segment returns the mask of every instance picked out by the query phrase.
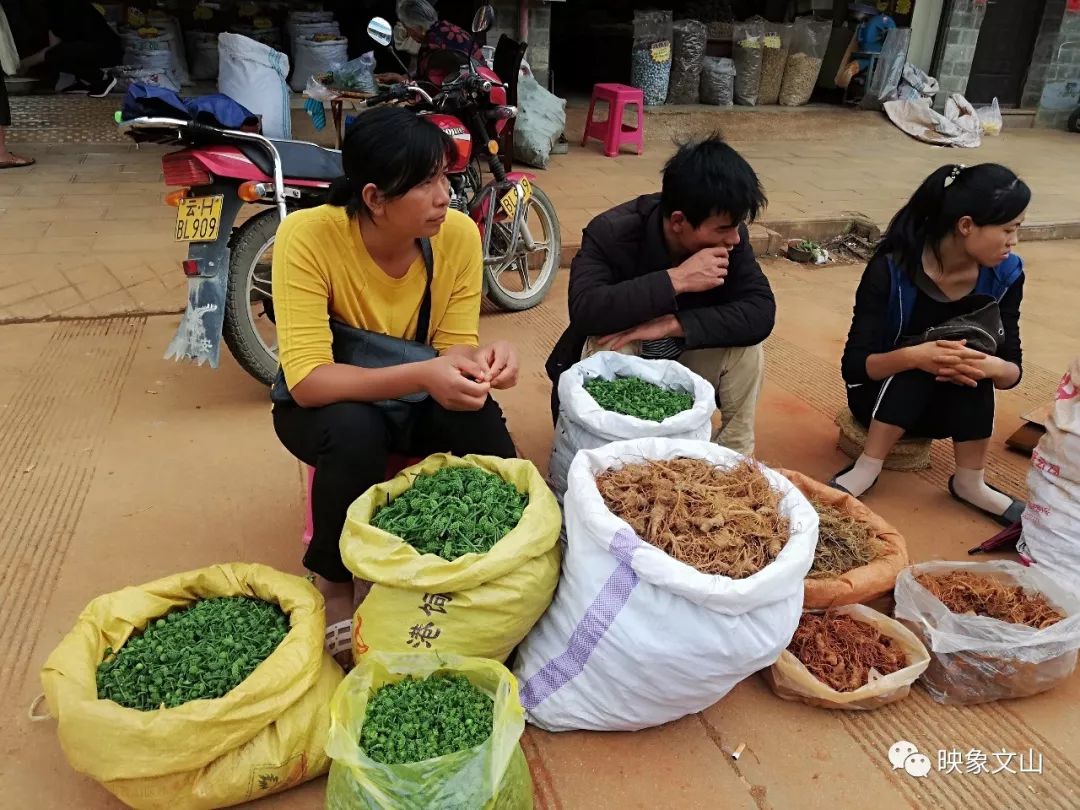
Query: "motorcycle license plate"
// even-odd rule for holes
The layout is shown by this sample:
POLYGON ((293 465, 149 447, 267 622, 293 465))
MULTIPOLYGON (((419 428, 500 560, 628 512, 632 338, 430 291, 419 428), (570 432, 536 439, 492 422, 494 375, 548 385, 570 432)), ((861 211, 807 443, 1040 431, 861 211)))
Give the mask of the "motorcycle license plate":
MULTIPOLYGON (((517 188, 512 188, 500 199, 500 206, 507 216, 512 219, 515 215, 518 205, 518 193, 517 188)), ((521 202, 526 203, 531 199, 532 193, 532 188, 528 179, 523 177, 517 184, 521 191, 521 202)))
POLYGON ((175 237, 176 242, 204 242, 215 241, 219 234, 223 195, 182 199, 178 208, 175 237))

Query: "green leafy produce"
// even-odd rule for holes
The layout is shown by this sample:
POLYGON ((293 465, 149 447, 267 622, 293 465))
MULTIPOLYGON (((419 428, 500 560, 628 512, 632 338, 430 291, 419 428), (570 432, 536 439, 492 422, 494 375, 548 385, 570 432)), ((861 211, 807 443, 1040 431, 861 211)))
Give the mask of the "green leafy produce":
POLYGON ((367 756, 376 761, 387 765, 418 762, 471 748, 484 742, 492 734, 494 718, 494 700, 461 675, 434 675, 425 679, 410 678, 380 687, 369 700, 359 742, 367 756))
POLYGON ((161 708, 172 708, 193 700, 220 698, 244 681, 274 650, 289 631, 288 619, 277 605, 245 597, 223 597, 200 600, 191 606, 150 622, 141 634, 132 636, 117 652, 107 647, 104 660, 97 668, 97 689, 99 699, 114 701, 125 707, 146 711, 161 708))
POLYGON ((450 561, 469 553, 484 554, 518 524, 528 503, 528 495, 521 493, 498 475, 476 467, 445 467, 431 474, 418 475, 409 489, 377 511, 371 521, 373 526, 401 538, 422 553, 431 553, 450 561))
POLYGON ((659 422, 693 407, 693 396, 687 393, 669 390, 635 377, 620 377, 612 380, 597 378, 590 380, 584 384, 585 390, 606 410, 650 421, 659 422))

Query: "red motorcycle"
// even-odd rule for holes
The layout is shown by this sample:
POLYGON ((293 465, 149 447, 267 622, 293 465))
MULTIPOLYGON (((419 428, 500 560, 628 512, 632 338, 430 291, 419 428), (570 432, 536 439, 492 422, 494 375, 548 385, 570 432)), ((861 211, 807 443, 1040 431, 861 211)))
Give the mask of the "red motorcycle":
MULTIPOLYGON (((161 158, 165 184, 179 188, 165 197, 168 204, 178 207, 175 238, 190 245, 182 268, 188 279, 188 306, 165 356, 218 366, 222 336, 236 360, 251 375, 269 386, 278 367, 271 275, 272 252, 277 225, 291 211, 324 204, 331 181, 342 174, 340 152, 304 142, 269 139, 257 133, 221 128, 178 118, 141 117, 121 122, 121 127, 137 142, 183 144, 184 148, 161 158), (237 224, 246 203, 267 208, 237 224)), ((406 101, 452 136, 456 150, 449 172, 452 206, 471 215, 481 232, 484 258, 484 293, 496 306, 512 312, 531 308, 544 299, 559 265, 561 237, 557 216, 549 198, 532 181, 533 175, 505 170, 496 140, 518 113, 507 102, 516 85, 523 48, 506 39, 518 55, 505 82, 485 66, 464 65, 432 94, 413 81, 397 85, 367 101, 368 106, 406 101), (490 175, 484 183, 481 155, 490 175)), ((368 33, 382 44, 389 44, 392 32, 386 20, 374 19, 368 33)), ((494 14, 487 5, 478 11, 472 27, 476 34, 489 28, 494 14)), ((494 65, 501 64, 497 48, 494 65)))

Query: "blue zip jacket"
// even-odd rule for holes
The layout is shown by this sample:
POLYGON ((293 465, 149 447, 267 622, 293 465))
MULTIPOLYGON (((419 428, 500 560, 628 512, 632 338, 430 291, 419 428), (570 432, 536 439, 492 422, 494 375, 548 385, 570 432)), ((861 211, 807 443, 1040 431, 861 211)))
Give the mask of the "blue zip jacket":
MULTIPOLYGON (((917 294, 917 288, 909 273, 889 256, 888 261, 890 277, 890 294, 888 308, 888 328, 885 335, 892 335, 891 344, 882 346, 881 351, 886 351, 895 347, 910 322, 917 294)), ((995 267, 980 267, 978 282, 972 294, 989 295, 999 302, 1008 290, 1023 273, 1023 263, 1021 258, 1015 254, 1011 254, 1005 260, 995 267)))

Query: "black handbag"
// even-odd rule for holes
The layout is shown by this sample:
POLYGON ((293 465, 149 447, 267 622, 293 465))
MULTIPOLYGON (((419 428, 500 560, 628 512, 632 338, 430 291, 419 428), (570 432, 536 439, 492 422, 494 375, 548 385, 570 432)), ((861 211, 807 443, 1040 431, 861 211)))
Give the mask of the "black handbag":
MULTIPOLYGON (((941 340, 959 341, 966 340, 966 347, 989 355, 996 355, 999 346, 1004 337, 1004 329, 998 302, 992 295, 972 294, 962 300, 969 311, 955 316, 936 326, 930 327, 920 335, 903 339, 899 345, 910 346, 941 340)), ((917 287, 929 297, 940 302, 950 301, 920 268, 914 279, 917 287)))
MULTIPOLYGON (((333 318, 329 321, 332 337, 333 362, 367 368, 384 368, 432 359, 438 356, 437 351, 428 343, 431 311, 431 286, 434 269, 432 248, 429 239, 419 239, 418 243, 425 267, 426 281, 417 323, 416 338, 411 340, 390 336, 351 326, 333 318)), ((407 427, 411 406, 428 398, 428 392, 423 391, 393 399, 378 401, 371 403, 381 409, 396 429, 403 430, 407 427)), ((276 404, 295 404, 287 385, 280 365, 271 390, 271 400, 276 404)))

